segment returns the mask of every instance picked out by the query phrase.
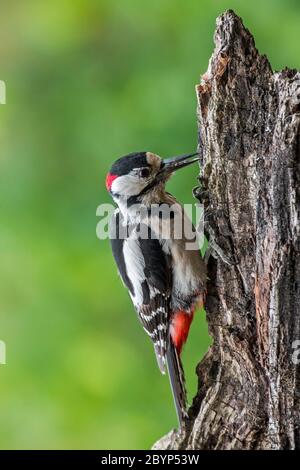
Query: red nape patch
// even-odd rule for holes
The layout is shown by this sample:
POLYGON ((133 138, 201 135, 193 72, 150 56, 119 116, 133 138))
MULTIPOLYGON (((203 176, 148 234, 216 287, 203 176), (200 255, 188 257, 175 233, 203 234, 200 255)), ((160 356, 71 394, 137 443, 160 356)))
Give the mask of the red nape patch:
POLYGON ((112 184, 114 180, 119 176, 115 175, 114 175, 110 173, 108 173, 106 177, 106 187, 109 192, 111 189, 112 184))
POLYGON ((191 323, 194 315, 194 310, 190 313, 186 313, 185 311, 178 311, 173 314, 173 318, 172 318, 170 331, 172 340, 176 348, 178 353, 180 354, 183 346, 186 341, 188 336, 191 323))

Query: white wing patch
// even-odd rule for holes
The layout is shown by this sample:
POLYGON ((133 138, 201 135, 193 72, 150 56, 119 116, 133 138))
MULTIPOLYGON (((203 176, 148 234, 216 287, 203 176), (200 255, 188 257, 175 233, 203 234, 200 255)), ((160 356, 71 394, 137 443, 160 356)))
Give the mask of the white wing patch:
POLYGON ((132 299, 136 307, 142 305, 143 301, 143 295, 142 284, 145 279, 144 269, 145 267, 145 262, 140 248, 138 239, 134 238, 129 238, 124 241, 123 252, 124 259, 125 259, 127 274, 131 282, 134 287, 134 295, 132 295, 132 299))

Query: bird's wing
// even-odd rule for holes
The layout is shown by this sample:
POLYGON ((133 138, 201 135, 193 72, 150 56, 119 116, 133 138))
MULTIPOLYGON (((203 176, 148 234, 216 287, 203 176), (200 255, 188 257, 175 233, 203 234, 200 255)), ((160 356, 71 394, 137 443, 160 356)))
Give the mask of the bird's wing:
MULTIPOLYGON (((170 256, 163 251, 162 243, 146 224, 137 224, 127 238, 117 237, 111 238, 112 251, 121 277, 125 285, 128 289, 138 314, 138 316, 145 330, 152 340, 159 367, 162 373, 165 373, 166 355, 169 337, 170 301, 172 277, 170 256)), ((115 218, 114 223, 119 230, 122 223, 122 217, 120 213, 115 213, 115 218)))
POLYGON ((172 264, 169 256, 163 248, 163 242, 155 237, 148 226, 143 224, 135 227, 129 237, 127 227, 125 235, 122 226, 122 215, 117 211, 114 216, 112 225, 114 233, 110 235, 113 254, 121 277, 131 296, 141 322, 145 330, 152 339, 157 360, 160 369, 163 374, 167 366, 169 377, 180 427, 186 415, 187 399, 186 395, 184 373, 179 355, 170 337, 169 327, 171 314, 170 303, 172 284, 172 264))
POLYGON ((148 284, 149 292, 144 288, 147 300, 138 311, 141 320, 145 329, 152 339, 159 367, 163 374, 167 366, 171 387, 180 428, 181 428, 184 420, 187 416, 187 398, 184 373, 179 353, 176 349, 170 336, 169 328, 171 317, 170 301, 172 282, 172 268, 171 255, 167 254, 163 247, 163 242, 155 237, 155 233, 147 226, 145 232, 149 231, 147 239, 139 238, 139 245, 142 255, 142 257, 145 261, 144 274, 148 284))

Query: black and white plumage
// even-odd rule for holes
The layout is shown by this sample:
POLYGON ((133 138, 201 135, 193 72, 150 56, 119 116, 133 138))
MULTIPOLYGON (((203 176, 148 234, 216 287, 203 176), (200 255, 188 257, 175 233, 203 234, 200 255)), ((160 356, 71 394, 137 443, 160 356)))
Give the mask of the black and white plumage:
POLYGON ((118 205, 111 222, 110 233, 112 250, 121 277, 128 290, 143 328, 152 340, 158 364, 162 373, 168 370, 180 426, 187 415, 186 409, 187 405, 184 375, 180 355, 183 344, 186 340, 196 304, 203 297, 206 277, 204 264, 198 248, 187 249, 187 243, 196 236, 192 224, 175 198, 165 191, 165 183, 172 172, 177 169, 191 163, 191 155, 165 161, 156 155, 149 152, 140 152, 123 157, 114 163, 106 180, 107 188, 118 205), (176 230, 184 225, 190 229, 190 234, 183 233, 181 238, 176 238, 176 230), (162 207, 173 210, 153 211, 153 207, 160 209, 162 207))
MULTIPOLYGON (((146 332, 152 339, 159 367, 163 374, 165 371, 165 360, 168 338, 168 325, 170 313, 170 304, 172 279, 170 254, 164 253, 160 241, 154 237, 150 227, 145 224, 138 223, 133 225, 129 223, 126 227, 129 233, 128 237, 125 240, 121 238, 111 238, 112 251, 122 279, 128 289, 140 320, 146 332), (150 239, 143 239, 139 234, 141 229, 141 225, 145 226, 150 239)), ((113 225, 115 225, 117 231, 120 230, 120 225, 125 225, 124 218, 118 209, 114 215, 113 225)))

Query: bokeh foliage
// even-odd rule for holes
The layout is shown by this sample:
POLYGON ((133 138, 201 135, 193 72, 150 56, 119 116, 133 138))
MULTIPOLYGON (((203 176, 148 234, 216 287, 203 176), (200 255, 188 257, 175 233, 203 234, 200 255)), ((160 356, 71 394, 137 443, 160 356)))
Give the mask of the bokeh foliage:
MULTIPOLYGON (((104 188, 105 175, 114 158, 131 151, 149 149, 164 156, 193 151, 197 140, 194 85, 205 70, 213 48, 213 34, 216 16, 229 7, 235 9, 255 36, 258 48, 268 55, 274 68, 300 67, 299 40, 300 2, 296 0, 230 0, 150 0, 45 0, 1 1, 0 22, 0 78, 7 84, 7 104, 0 107, 0 199, 1 209, 0 232, 0 339, 7 343, 7 365, 0 367, 0 448, 147 448, 177 422, 168 383, 158 372, 151 345, 137 321, 127 294, 118 278, 107 241, 100 242, 95 235, 97 204, 111 201, 104 188)), ((203 312, 197 315, 184 356, 191 399, 196 387, 195 366, 208 347, 209 339, 203 312)), ((191 189, 196 183, 197 167, 184 170, 170 182, 169 189, 183 202, 192 202, 191 189)))

